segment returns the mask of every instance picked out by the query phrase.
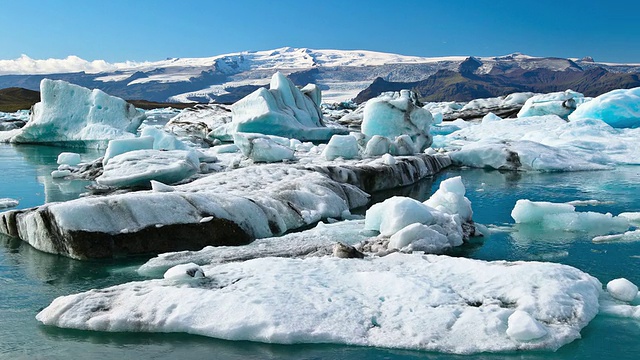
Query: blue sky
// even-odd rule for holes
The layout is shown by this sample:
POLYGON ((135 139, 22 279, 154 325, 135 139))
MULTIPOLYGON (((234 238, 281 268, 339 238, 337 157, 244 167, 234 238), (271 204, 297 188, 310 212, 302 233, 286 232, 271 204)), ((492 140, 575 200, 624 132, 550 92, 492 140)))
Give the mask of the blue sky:
POLYGON ((159 60, 169 57, 202 57, 247 50, 263 50, 286 46, 320 49, 361 49, 422 56, 470 55, 479 56, 503 55, 514 52, 540 56, 576 57, 591 56, 600 61, 640 63, 640 1, 581 1, 515 0, 511 1, 451 0, 440 1, 422 0, 317 1, 295 0, 207 0, 106 0, 102 1, 84 0, 0 0, 0 59, 16 59, 23 53, 35 59, 58 58, 76 55, 87 60, 103 59, 109 62, 159 60))

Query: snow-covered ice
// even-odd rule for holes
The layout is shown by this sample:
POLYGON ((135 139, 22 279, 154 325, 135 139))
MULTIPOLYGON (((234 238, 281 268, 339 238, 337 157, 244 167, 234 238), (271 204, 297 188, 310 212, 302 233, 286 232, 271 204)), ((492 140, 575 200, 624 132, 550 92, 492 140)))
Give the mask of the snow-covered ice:
POLYGON ((574 112, 569 116, 569 120, 573 121, 589 119, 596 119, 604 122, 615 128, 636 128, 640 127, 640 87, 631 89, 620 89, 611 91, 601 95, 582 105, 574 112))
POLYGON ((452 132, 434 137, 434 146, 448 150, 453 160, 462 166, 501 168, 519 170, 561 171, 594 170, 608 169, 617 165, 640 164, 640 149, 636 144, 640 133, 640 129, 615 129, 600 120, 590 119, 566 121, 555 115, 547 115, 497 121, 486 123, 465 123, 466 128, 456 129, 452 132))
POLYGON ((119 98, 111 96, 97 89, 91 90, 59 80, 43 79, 40 84, 41 101, 33 106, 31 120, 18 133, 11 138, 11 142, 18 143, 35 143, 64 144, 68 146, 104 148, 107 144, 108 140, 120 138, 132 138, 145 117, 144 112, 137 109, 132 105, 119 98))
POLYGON ((466 354, 488 351, 510 351, 530 349, 554 350, 580 337, 580 331, 597 314, 602 285, 594 278, 572 267, 552 263, 518 262, 491 262, 431 255, 392 254, 383 258, 349 259, 326 257, 299 259, 263 258, 212 266, 201 266, 206 278, 180 282, 164 279, 135 282, 58 298, 36 316, 45 325, 100 331, 184 332, 231 340, 247 340, 272 343, 325 343, 426 350, 466 354), (529 315, 511 317, 518 311, 529 315), (532 320, 541 327, 531 329, 532 320))
POLYGON ((118 155, 123 154, 127 152, 138 150, 153 149, 155 139, 150 136, 140 136, 140 137, 124 139, 117 139, 109 141, 106 150, 105 154, 102 161, 103 165, 107 165, 110 159, 118 155))
POLYGON ((187 280, 204 278, 204 273, 201 267, 196 264, 192 263, 188 263, 186 264, 182 264, 172 267, 165 272, 163 276, 164 279, 183 280, 187 280))

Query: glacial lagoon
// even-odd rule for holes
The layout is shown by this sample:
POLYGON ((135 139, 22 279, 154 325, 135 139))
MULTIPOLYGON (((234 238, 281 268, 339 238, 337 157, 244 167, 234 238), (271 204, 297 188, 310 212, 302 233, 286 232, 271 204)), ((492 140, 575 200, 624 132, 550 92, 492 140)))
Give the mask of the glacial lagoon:
MULTIPOLYGON (((451 359, 464 357, 438 353, 330 345, 275 345, 247 342, 226 341, 185 334, 109 333, 60 329, 41 325, 34 316, 58 296, 144 279, 135 271, 147 258, 82 262, 37 251, 22 241, 3 237, 0 253, 0 317, 3 325, 0 331, 0 358, 41 358, 54 359, 80 355, 87 358, 174 358, 263 359, 267 358, 302 359, 451 359)), ((547 231, 532 226, 514 225, 510 213, 517 199, 559 202, 578 200, 598 200, 595 206, 578 207, 578 211, 610 212, 614 214, 640 210, 640 167, 626 166, 614 170, 564 173, 506 172, 450 168, 409 188, 397 189, 398 192, 424 201, 437 188, 442 180, 461 175, 474 211, 474 220, 493 230, 491 235, 455 250, 450 255, 486 260, 506 260, 547 261, 571 265, 594 276, 604 284, 615 278, 623 277, 640 284, 640 242, 593 243, 591 234, 547 231)), ((85 191, 86 181, 55 181, 49 175, 56 167, 56 157, 65 149, 37 146, 20 146, 0 145, 0 196, 20 200, 19 208, 27 208, 47 202, 69 200, 85 191)), ((600 359, 604 358, 635 359, 639 350, 640 324, 637 320, 613 317, 600 314, 582 332, 582 338, 564 346, 556 352, 544 351, 472 355, 482 359, 600 359)), ((83 160, 95 158, 99 153, 82 153, 83 160)), ((377 195, 376 201, 392 195, 394 191, 377 195)))

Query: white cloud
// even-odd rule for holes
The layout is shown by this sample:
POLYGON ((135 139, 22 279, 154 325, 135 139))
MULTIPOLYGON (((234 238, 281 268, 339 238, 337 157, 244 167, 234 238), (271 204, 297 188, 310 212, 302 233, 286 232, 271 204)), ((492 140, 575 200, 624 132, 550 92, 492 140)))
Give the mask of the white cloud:
POLYGON ((133 62, 115 63, 109 63, 103 60, 88 61, 76 56, 71 55, 64 59, 51 59, 41 60, 33 59, 28 56, 23 54, 19 58, 12 60, 0 60, 0 75, 17 74, 39 74, 68 73, 84 71, 88 73, 98 73, 102 72, 129 69, 143 64, 133 62))

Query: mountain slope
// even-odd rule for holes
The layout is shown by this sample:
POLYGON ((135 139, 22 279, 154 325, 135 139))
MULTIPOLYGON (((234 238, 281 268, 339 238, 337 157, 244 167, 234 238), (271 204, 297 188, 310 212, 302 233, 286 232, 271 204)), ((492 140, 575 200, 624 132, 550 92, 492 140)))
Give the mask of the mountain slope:
POLYGON ((25 109, 30 109, 32 105, 40 100, 40 96, 39 92, 21 88, 13 87, 12 88, 0 89, 0 111, 7 112, 13 112, 25 109))
POLYGON ((496 57, 452 57, 430 58, 365 51, 320 50, 287 48, 273 50, 235 53, 205 58, 177 58, 153 62, 112 64, 98 61, 88 62, 75 57, 59 60, 35 60, 24 57, 14 60, 0 60, 0 88, 15 87, 38 90, 41 78, 62 79, 85 87, 102 89, 110 94, 127 99, 143 99, 159 102, 234 102, 259 87, 266 86, 275 71, 280 71, 291 77, 296 84, 317 83, 323 91, 323 100, 327 102, 340 101, 352 98, 376 81, 375 88, 384 91, 381 81, 389 83, 419 83, 426 97, 451 100, 468 99, 472 96, 493 96, 524 87, 538 89, 543 92, 567 89, 566 86, 589 88, 595 79, 598 89, 635 86, 636 81, 632 74, 640 74, 640 64, 606 64, 594 62, 590 59, 581 60, 535 57, 519 54, 496 57), (595 76, 602 70, 611 75, 595 76), (430 81, 432 89, 427 91, 430 81))

